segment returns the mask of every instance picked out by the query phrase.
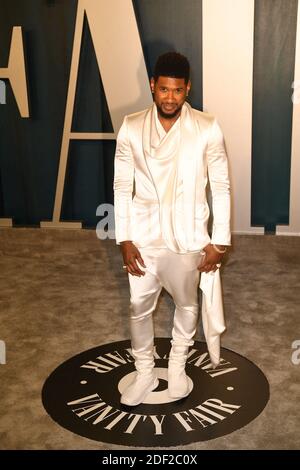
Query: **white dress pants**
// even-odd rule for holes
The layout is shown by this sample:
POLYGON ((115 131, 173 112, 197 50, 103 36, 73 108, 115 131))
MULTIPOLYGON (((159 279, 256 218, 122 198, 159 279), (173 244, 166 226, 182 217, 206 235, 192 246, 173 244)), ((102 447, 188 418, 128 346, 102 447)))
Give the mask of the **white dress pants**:
POLYGON ((163 287, 172 297, 175 304, 175 309, 172 333, 173 342, 185 346, 191 346, 194 342, 193 338, 196 332, 199 312, 199 304, 198 297, 200 272, 196 268, 203 260, 205 253, 202 251, 184 254, 175 253, 167 248, 138 248, 145 263, 146 269, 139 265, 141 270, 145 271, 145 275, 140 277, 129 274, 130 294, 130 325, 132 349, 137 353, 149 351, 153 348, 154 330, 152 315, 163 287))

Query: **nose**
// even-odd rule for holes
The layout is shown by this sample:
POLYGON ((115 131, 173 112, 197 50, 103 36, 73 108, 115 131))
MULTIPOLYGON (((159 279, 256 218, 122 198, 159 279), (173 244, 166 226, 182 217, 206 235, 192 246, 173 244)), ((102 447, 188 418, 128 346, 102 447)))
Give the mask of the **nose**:
POLYGON ((170 90, 167 95, 167 101, 168 103, 172 103, 174 102, 174 98, 173 91, 170 90))

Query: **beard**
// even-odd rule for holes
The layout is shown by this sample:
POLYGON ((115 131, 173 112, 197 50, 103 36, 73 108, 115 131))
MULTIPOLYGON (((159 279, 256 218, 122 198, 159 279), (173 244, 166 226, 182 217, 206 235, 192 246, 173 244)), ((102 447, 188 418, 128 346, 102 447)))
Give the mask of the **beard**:
POLYGON ((181 105, 177 105, 175 109, 172 113, 165 113, 162 108, 161 106, 156 103, 157 109, 160 116, 165 119, 172 119, 176 117, 180 112, 182 108, 183 104, 183 102, 181 105))

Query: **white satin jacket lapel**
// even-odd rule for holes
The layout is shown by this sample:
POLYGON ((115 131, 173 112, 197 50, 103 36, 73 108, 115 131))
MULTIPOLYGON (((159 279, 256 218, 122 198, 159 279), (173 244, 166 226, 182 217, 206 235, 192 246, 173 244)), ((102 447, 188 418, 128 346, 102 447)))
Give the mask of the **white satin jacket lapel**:
MULTIPOLYGON (((179 153, 179 167, 183 173, 177 176, 183 180, 183 225, 185 228, 186 242, 183 248, 187 250, 192 249, 194 240, 195 222, 194 218, 195 214, 196 185, 197 169, 197 159, 199 156, 197 153, 197 144, 200 136, 197 128, 195 119, 193 117, 191 107, 186 102, 182 109, 181 132, 181 137, 179 153)), ((175 198, 174 204, 176 204, 176 200, 175 198)), ((176 228, 176 220, 174 223, 176 228)))

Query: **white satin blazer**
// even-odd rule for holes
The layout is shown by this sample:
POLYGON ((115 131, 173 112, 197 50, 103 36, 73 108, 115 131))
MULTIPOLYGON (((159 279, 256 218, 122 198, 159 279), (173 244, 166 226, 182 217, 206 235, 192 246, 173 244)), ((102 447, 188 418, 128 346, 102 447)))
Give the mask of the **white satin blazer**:
MULTIPOLYGON (((181 110, 180 144, 178 163, 171 196, 172 206, 173 239, 167 241, 168 248, 180 253, 199 251, 209 243, 224 245, 231 245, 230 228, 230 186, 228 172, 228 164, 222 131, 214 116, 194 109, 186 102, 181 110), (209 215, 209 207, 207 202, 206 189, 209 179, 212 195, 213 222, 211 237, 208 233, 207 226, 209 215), (180 206, 177 202, 176 189, 180 186, 182 195, 180 206)), ((147 163, 145 152, 145 141, 148 132, 146 124, 156 104, 149 108, 125 117, 117 137, 114 172, 114 202, 116 243, 130 239, 139 247, 151 245, 159 236, 161 227, 162 205, 160 198, 162 182, 155 184, 147 163)))

